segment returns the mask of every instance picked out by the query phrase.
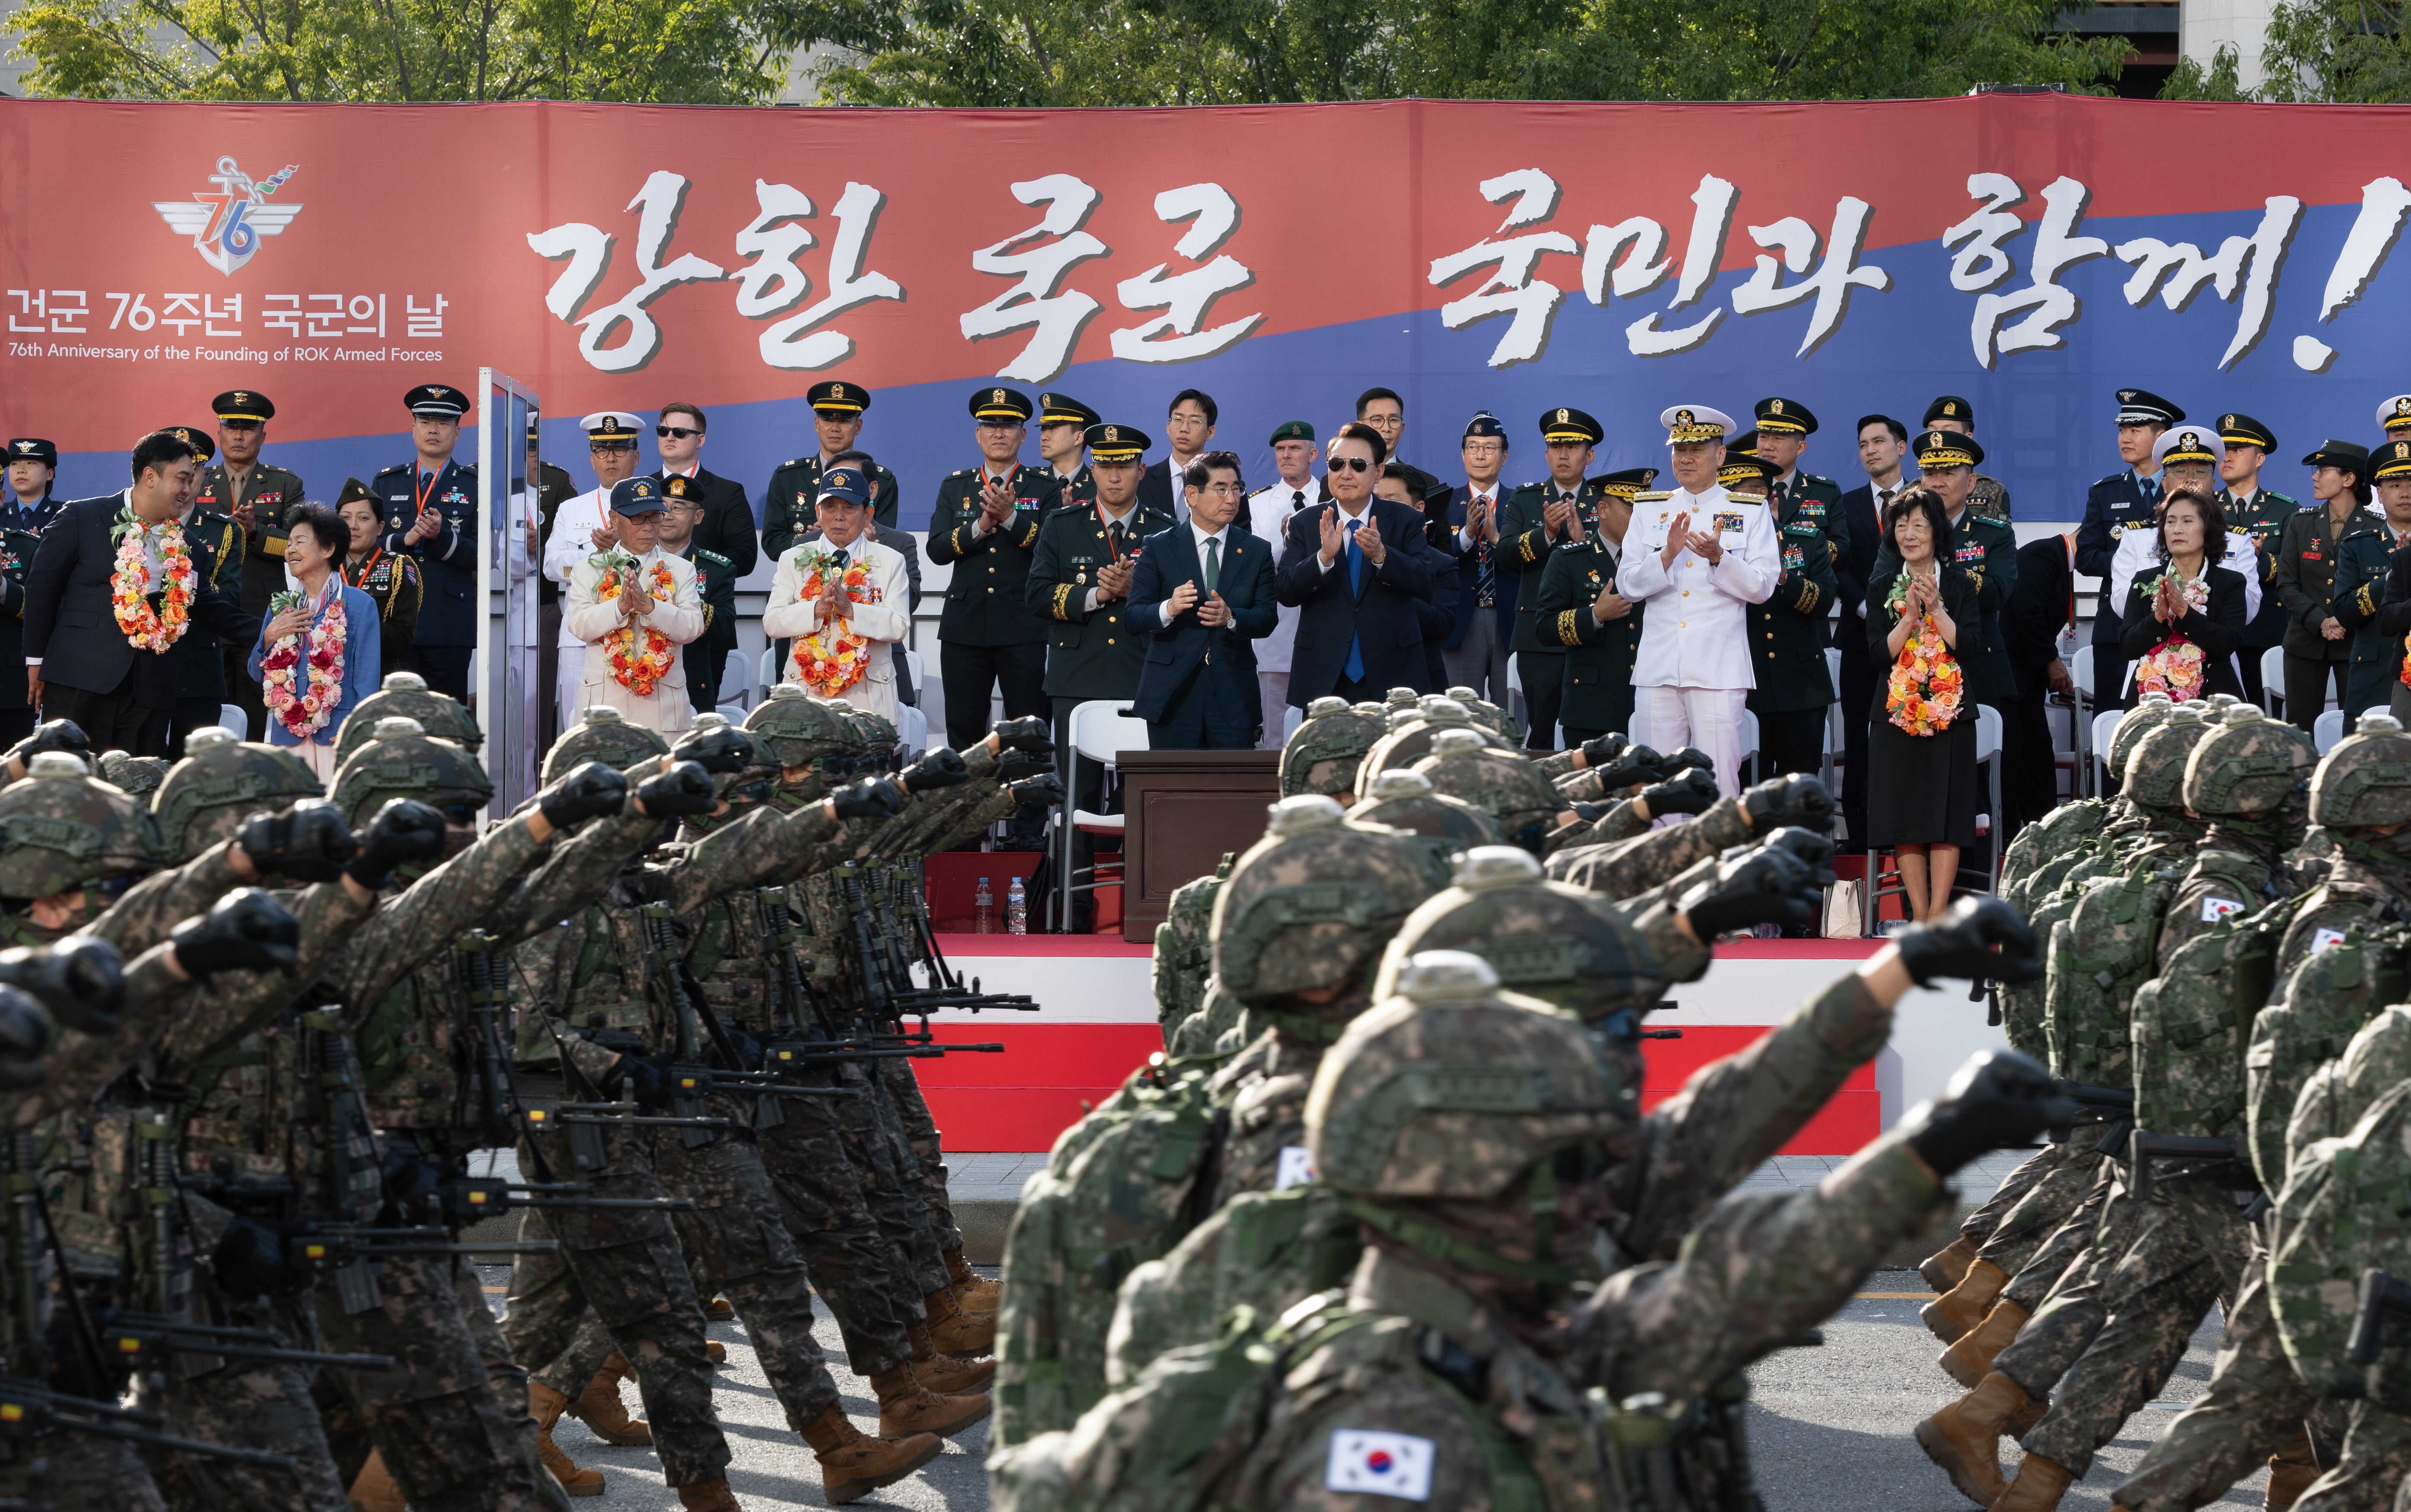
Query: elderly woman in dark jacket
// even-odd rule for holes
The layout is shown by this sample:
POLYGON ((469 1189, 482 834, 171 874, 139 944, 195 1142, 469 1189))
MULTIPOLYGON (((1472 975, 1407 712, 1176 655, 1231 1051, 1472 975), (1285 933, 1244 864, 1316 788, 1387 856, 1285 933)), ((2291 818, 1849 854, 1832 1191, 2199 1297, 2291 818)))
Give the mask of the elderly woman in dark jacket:
POLYGON ((2120 648, 2130 662, 2125 706, 2132 707, 2143 692, 2164 691, 2178 702, 2221 691, 2241 698, 2243 691, 2235 660, 2246 620, 2246 590, 2243 575, 2219 564, 2205 544, 2227 540, 2223 509, 2207 490, 2186 486, 2171 492, 2161 511, 2157 556, 2163 571, 2148 577, 2139 572, 2124 609, 2120 648))

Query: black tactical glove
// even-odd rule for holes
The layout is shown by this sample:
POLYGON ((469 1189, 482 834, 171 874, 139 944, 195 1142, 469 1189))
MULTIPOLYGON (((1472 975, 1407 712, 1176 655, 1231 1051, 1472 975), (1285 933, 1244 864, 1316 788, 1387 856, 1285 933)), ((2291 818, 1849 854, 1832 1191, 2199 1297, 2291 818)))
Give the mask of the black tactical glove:
POLYGON ((754 762, 756 753, 753 740, 742 731, 732 727, 723 727, 705 732, 690 732, 672 746, 669 754, 673 762, 694 762, 712 775, 728 775, 740 772, 754 762))
POLYGON ((1781 826, 1791 825, 1829 832, 1834 805, 1829 792, 1816 777, 1795 773, 1761 782, 1744 791, 1739 798, 1753 832, 1761 835, 1781 826))
POLYGON ((270 893, 258 888, 241 888, 226 895, 206 915, 183 921, 169 933, 177 963, 187 975, 199 981, 227 970, 291 969, 296 963, 300 926, 294 915, 270 893))
POLYGON ((1767 846, 1784 850, 1808 869, 1810 885, 1820 888, 1835 880, 1832 868, 1835 849, 1829 836, 1798 827, 1785 827, 1766 836, 1761 843, 1767 846))
POLYGON ((893 780, 883 778, 864 779, 836 790, 829 795, 836 817, 841 820, 870 819, 877 820, 889 818, 901 810, 905 802, 905 794, 893 780))
POLYGON ((598 762, 588 762, 572 770, 539 793, 536 806, 547 821, 557 829, 566 830, 588 819, 618 815, 625 805, 628 784, 624 775, 598 762))
POLYGON ((640 1111, 652 1112, 666 1108, 670 1103, 671 1084, 668 1058, 641 1056, 623 1054, 614 1069, 620 1075, 620 1094, 622 1099, 636 1102, 640 1111))
POLYGON ((1630 742, 1622 733, 1609 732, 1584 742, 1580 749, 1584 757, 1585 769, 1596 769, 1612 762, 1621 755, 1630 742))
POLYGON ((1602 790, 1612 792, 1619 789, 1655 780, 1660 757, 1651 747, 1629 744, 1615 759, 1596 768, 1598 780, 1602 790))
POLYGON ((1051 727, 1043 717, 1028 716, 1001 720, 993 728, 1002 749, 1016 749, 1030 750, 1052 744, 1051 727))
POLYGON ((1671 779, 1644 788, 1638 795, 1653 820, 1673 814, 1698 815, 1715 804, 1721 794, 1712 773, 1692 768, 1671 779))
POLYGON ((47 1069, 41 1058, 51 1040, 53 1027, 51 1016, 32 994, 12 986, 0 985, 0 1090, 16 1091, 38 1086, 46 1078, 47 1069))
POLYGON ((287 1261, 288 1226, 268 1224, 251 1217, 234 1216, 212 1255, 211 1266, 220 1288, 238 1299, 298 1294, 304 1283, 304 1275, 287 1261))
POLYGON ((34 755, 46 751, 66 751, 83 758, 89 766, 97 769, 86 734, 72 720, 58 719, 45 721, 36 726, 34 732, 8 749, 0 762, 20 761, 29 763, 34 755))
POLYGON ((1007 783, 1007 790, 1018 805, 1038 804, 1052 805, 1063 802, 1065 791, 1059 778, 1052 770, 1007 783))
POLYGON ((969 768, 963 758, 950 748, 942 748, 925 755, 899 773, 904 791, 915 794, 958 785, 969 779, 969 768))
POLYGON ((1678 904, 1698 940, 1708 942, 1728 931, 1766 923, 1803 926, 1814 916, 1815 889, 1808 885, 1808 869, 1782 848, 1762 845, 1719 862, 1713 875, 1686 893, 1678 904))
POLYGON ((359 836, 359 850, 343 870, 353 880, 373 891, 382 888, 398 867, 409 865, 431 865, 442 858, 447 840, 447 825, 442 813, 418 800, 397 798, 387 803, 375 815, 366 832, 359 836))
POLYGON ((1042 773, 1050 773, 1056 770, 1055 749, 1050 746, 1042 749, 1027 750, 1016 749, 1008 751, 998 761, 998 775, 1001 780, 1010 783, 1042 773))
POLYGON ((332 805, 323 800, 304 800, 282 814, 254 813, 237 829, 236 841, 258 872, 303 883, 333 882, 359 850, 349 827, 332 805))
POLYGON ((1697 748, 1687 747, 1661 755, 1659 759, 1661 778, 1670 779, 1687 770, 1702 770, 1714 774, 1714 761, 1708 754, 1697 748))
POLYGON ((682 759, 637 786, 636 796, 647 817, 660 819, 687 815, 709 814, 719 805, 711 778, 701 763, 682 759))
POLYGON ((93 936, 70 936, 47 948, 18 948, 0 952, 0 981, 32 994, 57 1022, 85 1034, 109 1034, 116 1029, 124 994, 122 958, 114 945, 93 936))
POLYGON ((2057 1094, 2045 1066, 2013 1050, 1979 1051, 1957 1071, 1937 1098, 1919 1105, 1907 1113, 1901 1126, 1910 1147, 1937 1175, 1947 1177, 1990 1151, 2024 1145, 2044 1129, 2070 1123, 2082 1112, 2075 1102, 2057 1094))
POLYGON ((1581 823, 1595 824, 1610 811, 1606 807, 1597 803, 1583 801, 1574 801, 1566 806, 1574 813, 1581 823))
POLYGON ((1903 965, 1921 987, 1938 978, 1990 980, 2014 985, 2038 981, 2045 974, 2042 950, 2036 934, 2014 907, 1994 896, 1962 898, 1940 921, 1912 925, 1893 937, 1903 965))

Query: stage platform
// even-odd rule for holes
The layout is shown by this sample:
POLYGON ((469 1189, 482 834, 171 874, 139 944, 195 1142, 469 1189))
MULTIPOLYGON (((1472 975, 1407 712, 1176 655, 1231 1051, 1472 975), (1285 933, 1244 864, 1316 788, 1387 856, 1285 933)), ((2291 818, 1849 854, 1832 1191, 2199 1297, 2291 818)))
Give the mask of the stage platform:
MULTIPOLYGON (((1005 1044, 1002 1054, 959 1055, 914 1063, 949 1154, 1045 1152, 1061 1131, 1162 1046, 1149 981, 1149 949, 1109 936, 940 935, 938 937, 950 964, 991 991, 1028 994, 1042 1006, 1038 1013, 949 1013, 932 1020, 941 1040, 1005 1044)), ((1718 947, 1715 967, 1702 981, 1677 989, 1672 1005, 1651 1017, 1651 1028, 1680 1028, 1683 1039, 1647 1041, 1644 1107, 1673 1094, 1696 1067, 1751 1043, 1802 1003, 1880 947, 1875 940, 1744 942, 1718 947)), ((1791 1156, 1846 1156, 1932 1094, 1975 1049, 2007 1044, 1962 983, 1940 990, 1916 990, 1898 1006, 1892 1040, 1783 1151, 1791 1156)))

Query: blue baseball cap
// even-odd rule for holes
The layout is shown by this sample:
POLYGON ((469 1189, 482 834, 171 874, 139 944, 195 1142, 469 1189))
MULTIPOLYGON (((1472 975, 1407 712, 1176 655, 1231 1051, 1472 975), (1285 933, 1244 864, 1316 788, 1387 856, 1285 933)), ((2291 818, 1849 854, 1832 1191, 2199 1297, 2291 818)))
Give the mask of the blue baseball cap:
POLYGON ((629 516, 664 512, 666 507, 661 499, 656 480, 649 475, 640 475, 622 480, 614 486, 610 498, 610 507, 614 513, 629 516))
POLYGON ((834 498, 859 506, 869 503, 869 489, 863 474, 854 467, 841 467, 828 470, 820 479, 815 496, 815 502, 834 498))

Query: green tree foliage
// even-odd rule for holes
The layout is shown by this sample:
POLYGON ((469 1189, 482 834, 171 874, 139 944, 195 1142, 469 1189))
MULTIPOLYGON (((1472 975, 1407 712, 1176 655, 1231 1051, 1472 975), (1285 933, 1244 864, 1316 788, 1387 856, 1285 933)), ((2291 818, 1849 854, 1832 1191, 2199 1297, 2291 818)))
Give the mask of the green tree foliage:
POLYGON ((2377 104, 2411 101, 2411 40, 2405 37, 2406 6, 2360 0, 2280 0, 2267 31, 2263 55, 2265 80, 2256 97, 2276 102, 2377 104))

